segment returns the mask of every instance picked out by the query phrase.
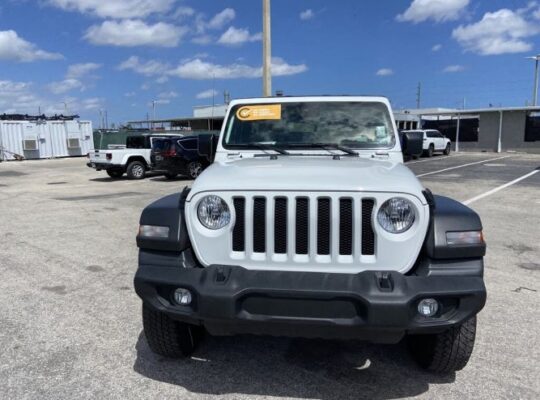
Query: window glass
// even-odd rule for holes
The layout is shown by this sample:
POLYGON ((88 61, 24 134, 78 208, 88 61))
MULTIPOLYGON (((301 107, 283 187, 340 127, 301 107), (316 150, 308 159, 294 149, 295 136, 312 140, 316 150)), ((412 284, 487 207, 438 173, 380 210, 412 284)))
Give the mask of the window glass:
POLYGON ((141 149, 146 147, 145 144, 145 137, 143 136, 128 136, 126 140, 126 146, 127 148, 136 149, 141 149))
POLYGON ((197 148, 197 139, 182 139, 184 140, 179 140, 178 143, 181 147, 187 150, 196 150, 197 148))
POLYGON ((244 147, 259 144, 275 145, 286 149, 288 145, 292 146, 307 145, 320 143, 346 146, 354 149, 371 148, 389 148, 394 146, 395 137, 392 120, 386 105, 376 102, 299 102, 268 105, 241 105, 234 107, 231 111, 223 144, 227 148, 244 147), (250 109, 246 113, 242 114, 246 109, 250 109), (254 115, 249 113, 255 110, 254 115), (264 115, 269 116, 266 120, 264 115))

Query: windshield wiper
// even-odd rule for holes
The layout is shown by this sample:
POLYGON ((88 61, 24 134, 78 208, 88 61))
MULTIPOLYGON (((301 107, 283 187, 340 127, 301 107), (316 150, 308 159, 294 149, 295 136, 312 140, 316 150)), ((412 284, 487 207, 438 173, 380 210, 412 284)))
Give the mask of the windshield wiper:
POLYGON ((242 148, 256 148, 263 151, 267 154, 272 155, 266 151, 271 150, 272 150, 282 155, 289 155, 290 153, 283 149, 274 145, 261 143, 252 142, 254 143, 236 144, 230 146, 232 146, 242 148))
POLYGON ((349 155, 358 157, 359 153, 345 146, 340 145, 335 143, 287 143, 286 146, 300 147, 309 148, 314 148, 314 147, 323 149, 329 151, 329 153, 334 155, 336 155, 329 150, 339 150, 349 155))

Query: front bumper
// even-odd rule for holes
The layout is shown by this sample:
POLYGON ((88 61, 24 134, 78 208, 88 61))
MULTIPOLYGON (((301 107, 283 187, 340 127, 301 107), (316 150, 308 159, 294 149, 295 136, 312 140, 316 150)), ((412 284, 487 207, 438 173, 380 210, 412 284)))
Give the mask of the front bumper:
POLYGON ((300 337, 312 337, 365 340, 382 343, 396 343, 407 333, 433 333, 443 331, 470 318, 482 309, 486 300, 486 290, 482 278, 478 276, 408 276, 398 273, 365 272, 354 274, 270 271, 256 271, 234 266, 212 266, 205 268, 188 268, 145 265, 140 264, 135 279, 135 290, 145 303, 175 319, 204 326, 211 334, 224 335, 248 333, 300 337), (441 310, 437 316, 430 318, 420 317, 416 311, 419 300, 428 297, 436 298, 440 302, 441 310), (173 300, 173 291, 179 287, 189 289, 193 295, 192 305, 187 306, 177 305, 173 300))

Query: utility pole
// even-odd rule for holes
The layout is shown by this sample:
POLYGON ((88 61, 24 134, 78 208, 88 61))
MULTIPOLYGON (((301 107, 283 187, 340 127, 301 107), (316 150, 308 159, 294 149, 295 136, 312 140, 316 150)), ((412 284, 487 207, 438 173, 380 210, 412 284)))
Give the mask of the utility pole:
POLYGON ((268 97, 272 95, 271 72, 271 21, 270 0, 263 0, 263 96, 268 97))
POLYGON ((419 82, 417 87, 416 104, 416 108, 419 109, 420 109, 421 103, 421 82, 419 82))
POLYGON ((156 118, 156 114, 155 107, 156 101, 154 100, 152 100, 152 111, 153 115, 152 120, 152 131, 154 130, 154 126, 156 118))
POLYGON ((538 89, 539 71, 539 67, 540 55, 535 55, 537 56, 527 57, 527 59, 530 59, 535 60, 535 72, 534 79, 533 98, 533 106, 537 106, 538 94, 538 89))

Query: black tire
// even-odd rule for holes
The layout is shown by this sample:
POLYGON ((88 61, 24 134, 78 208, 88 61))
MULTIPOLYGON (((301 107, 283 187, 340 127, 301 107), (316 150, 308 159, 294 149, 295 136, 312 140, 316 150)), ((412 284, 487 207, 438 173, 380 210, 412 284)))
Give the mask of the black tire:
POLYGON ((110 178, 117 179, 122 177, 123 176, 123 172, 122 170, 114 169, 108 169, 106 171, 110 178))
POLYGON ((176 178, 178 174, 176 173, 168 172, 164 174, 165 178, 169 180, 175 179, 176 178))
POLYGON ((430 144, 428 149, 427 152, 427 157, 432 157, 434 152, 434 145, 432 144, 430 144))
POLYGON ((140 161, 133 161, 128 164, 126 172, 129 179, 133 179, 137 180, 140 179, 144 179, 146 174, 146 167, 144 163, 140 161))
POLYGON ((451 146, 450 143, 448 143, 444 151, 444 155, 448 155, 446 156, 450 155, 451 150, 451 146))
POLYGON ((191 355, 196 348, 202 336, 202 328, 197 326, 173 320, 165 314, 155 310, 143 304, 142 314, 143 318, 143 326, 148 345, 153 352, 159 355, 170 358, 182 358, 191 355))
POLYGON ((195 179, 201 174, 204 169, 204 168, 203 164, 199 161, 193 161, 188 164, 187 169, 187 174, 191 179, 195 179))
POLYGON ((439 373, 449 373, 461 370, 466 366, 471 356, 474 347, 476 332, 476 317, 473 317, 461 325, 452 328, 440 334, 418 335, 409 335, 407 338, 410 351, 413 357, 422 368, 439 373))

